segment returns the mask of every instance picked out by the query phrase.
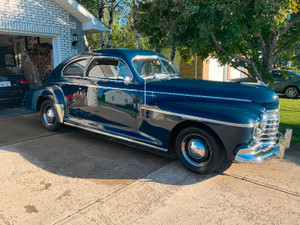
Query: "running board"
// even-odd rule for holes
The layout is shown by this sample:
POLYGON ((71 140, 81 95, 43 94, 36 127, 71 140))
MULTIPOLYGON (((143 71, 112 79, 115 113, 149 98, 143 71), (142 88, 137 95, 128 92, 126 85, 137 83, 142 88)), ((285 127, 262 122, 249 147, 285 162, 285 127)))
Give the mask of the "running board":
POLYGON ((86 127, 81 125, 73 124, 68 122, 64 122, 63 124, 71 126, 82 129, 92 132, 107 136, 122 140, 133 143, 145 146, 151 148, 161 151, 166 152, 168 151, 168 149, 162 148, 138 141, 128 138, 116 135, 102 131, 89 127, 86 127))

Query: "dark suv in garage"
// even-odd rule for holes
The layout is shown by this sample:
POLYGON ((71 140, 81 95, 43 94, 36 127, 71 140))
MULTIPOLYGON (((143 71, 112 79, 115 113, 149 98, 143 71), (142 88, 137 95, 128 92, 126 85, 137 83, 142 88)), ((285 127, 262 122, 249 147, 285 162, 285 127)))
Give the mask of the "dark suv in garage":
POLYGON ((0 103, 20 102, 21 103, 24 101, 25 95, 29 88, 28 83, 28 82, 18 69, 15 67, 0 67, 0 103))

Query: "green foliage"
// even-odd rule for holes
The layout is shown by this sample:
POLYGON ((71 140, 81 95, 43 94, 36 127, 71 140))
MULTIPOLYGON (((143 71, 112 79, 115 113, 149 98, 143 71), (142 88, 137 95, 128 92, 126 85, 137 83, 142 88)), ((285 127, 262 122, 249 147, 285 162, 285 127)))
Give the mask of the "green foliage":
POLYGON ((248 70, 250 77, 267 79, 270 74, 271 69, 276 56, 276 51, 283 47, 288 47, 293 45, 300 40, 300 25, 299 0, 226 0, 189 0, 185 1, 173 0, 145 0, 139 5, 140 17, 139 30, 144 34, 149 35, 150 43, 154 45, 170 45, 175 44, 181 52, 182 55, 197 54, 203 59, 207 58, 209 55, 218 58, 221 64, 229 63, 234 67, 242 66, 248 70), (289 28, 288 27, 293 20, 298 21, 296 24, 289 28), (284 28, 288 28, 286 32, 284 28))
MULTIPOLYGON (((138 47, 136 36, 136 33, 134 29, 132 7, 133 9, 132 1, 124 0, 120 0, 116 2, 120 2, 116 8, 115 11, 112 29, 112 35, 111 44, 113 48, 132 48, 137 49, 138 47)), ((89 44, 89 49, 101 49, 100 37, 100 33, 93 33, 91 34, 86 34, 87 40, 89 44)), ((97 2, 101 2, 96 0, 78 0, 78 2, 88 9, 94 16, 98 18, 98 6, 97 2)), ((109 12, 107 6, 109 2, 108 0, 105 1, 106 8, 104 10, 104 24, 108 25, 109 17, 109 12)), ((150 49, 149 41, 147 36, 142 36, 141 41, 144 49, 150 49)), ((105 40, 107 40, 107 33, 105 33, 105 40)))

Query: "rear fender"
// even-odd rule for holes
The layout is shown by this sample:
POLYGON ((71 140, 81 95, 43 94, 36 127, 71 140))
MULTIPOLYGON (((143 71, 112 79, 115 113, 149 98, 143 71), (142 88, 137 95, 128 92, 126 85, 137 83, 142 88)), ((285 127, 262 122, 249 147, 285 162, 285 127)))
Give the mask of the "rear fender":
POLYGON ((53 104, 58 114, 58 119, 60 123, 63 123, 63 119, 65 114, 65 108, 66 103, 65 98, 62 91, 60 87, 41 87, 41 88, 29 91, 26 96, 26 107, 31 109, 34 111, 39 111, 42 103, 44 101, 47 99, 51 101, 53 104))

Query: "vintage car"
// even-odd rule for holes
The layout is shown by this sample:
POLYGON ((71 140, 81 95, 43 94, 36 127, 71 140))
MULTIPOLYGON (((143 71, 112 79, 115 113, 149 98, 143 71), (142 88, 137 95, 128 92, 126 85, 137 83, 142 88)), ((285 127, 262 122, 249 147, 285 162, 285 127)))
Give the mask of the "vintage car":
POLYGON ((50 130, 58 130, 63 124, 77 127, 144 146, 153 149, 165 152, 175 152, 182 164, 189 169, 200 174, 210 173, 220 166, 224 158, 241 162, 258 163, 263 162, 284 153, 285 149, 290 146, 291 130, 286 131, 286 136, 280 136, 278 132, 279 120, 279 104, 277 95, 270 89, 264 86, 246 85, 235 83, 216 82, 181 78, 178 72, 169 60, 162 55, 150 51, 126 49, 106 49, 92 51, 78 55, 63 62, 55 68, 44 85, 38 89, 29 91, 26 100, 28 107, 35 111, 40 111, 43 125, 50 130))

